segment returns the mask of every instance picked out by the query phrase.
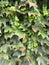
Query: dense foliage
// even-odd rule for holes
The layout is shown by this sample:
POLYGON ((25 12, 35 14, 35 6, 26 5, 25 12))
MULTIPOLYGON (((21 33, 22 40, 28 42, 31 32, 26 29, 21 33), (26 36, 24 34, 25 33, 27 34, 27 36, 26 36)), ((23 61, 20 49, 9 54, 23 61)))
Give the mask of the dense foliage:
POLYGON ((0 0, 0 65, 49 65, 49 2, 48 4, 49 0, 0 0))

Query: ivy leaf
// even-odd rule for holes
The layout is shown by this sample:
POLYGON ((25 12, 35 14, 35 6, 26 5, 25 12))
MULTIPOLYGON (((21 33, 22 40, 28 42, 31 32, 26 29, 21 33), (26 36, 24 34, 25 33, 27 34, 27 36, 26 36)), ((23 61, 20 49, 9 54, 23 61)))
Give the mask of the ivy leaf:
POLYGON ((41 35, 43 39, 46 37, 46 32, 44 30, 40 30, 40 33, 39 31, 38 36, 41 35))
POLYGON ((29 6, 32 7, 32 6, 35 7, 37 6, 36 3, 30 2, 29 1, 29 6))

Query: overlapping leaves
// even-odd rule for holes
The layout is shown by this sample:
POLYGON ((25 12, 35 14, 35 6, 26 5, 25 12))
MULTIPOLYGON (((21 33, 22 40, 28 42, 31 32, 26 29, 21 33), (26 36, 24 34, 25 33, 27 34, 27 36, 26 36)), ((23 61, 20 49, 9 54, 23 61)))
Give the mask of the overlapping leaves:
POLYGON ((26 0, 28 1, 24 0, 0 0, 0 64, 3 65, 49 65, 49 9, 47 7, 47 0, 43 0, 42 3, 41 1, 35 0, 26 0), (40 1, 41 3, 40 5, 40 1))

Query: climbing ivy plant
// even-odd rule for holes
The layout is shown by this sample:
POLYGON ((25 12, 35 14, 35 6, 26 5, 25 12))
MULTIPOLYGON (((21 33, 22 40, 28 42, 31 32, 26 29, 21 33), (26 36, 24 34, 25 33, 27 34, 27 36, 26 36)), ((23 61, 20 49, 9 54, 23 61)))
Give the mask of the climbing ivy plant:
POLYGON ((49 3, 48 3, 49 1, 47 0, 0 0, 0 65, 49 65, 49 3))

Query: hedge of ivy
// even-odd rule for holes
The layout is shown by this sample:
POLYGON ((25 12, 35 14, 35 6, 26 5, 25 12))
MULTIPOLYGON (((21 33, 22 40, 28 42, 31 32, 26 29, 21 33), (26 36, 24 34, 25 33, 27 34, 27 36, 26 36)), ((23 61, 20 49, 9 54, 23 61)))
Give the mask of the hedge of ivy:
POLYGON ((49 0, 0 0, 0 65, 49 65, 49 0))

